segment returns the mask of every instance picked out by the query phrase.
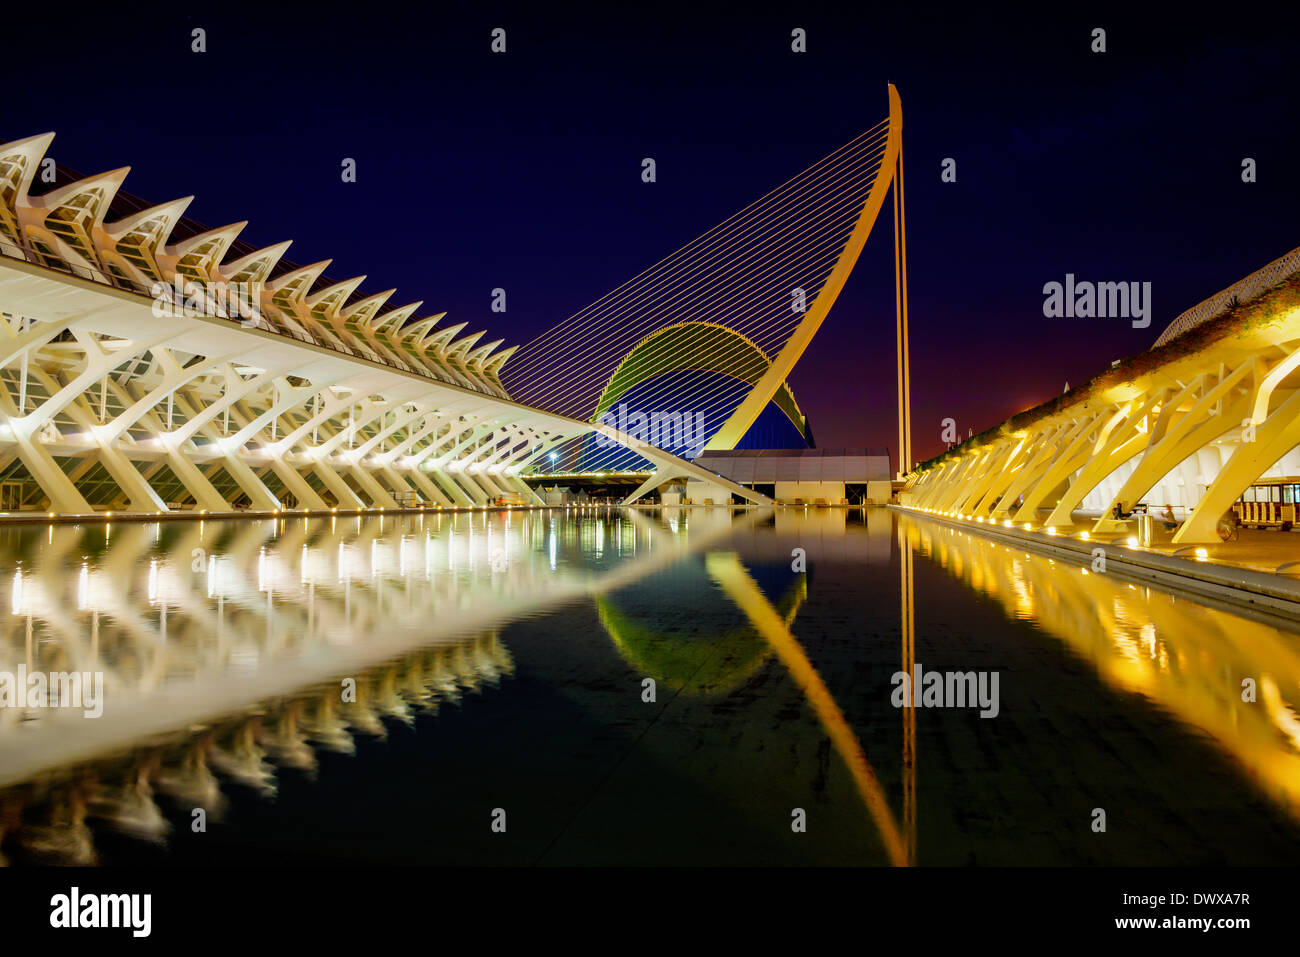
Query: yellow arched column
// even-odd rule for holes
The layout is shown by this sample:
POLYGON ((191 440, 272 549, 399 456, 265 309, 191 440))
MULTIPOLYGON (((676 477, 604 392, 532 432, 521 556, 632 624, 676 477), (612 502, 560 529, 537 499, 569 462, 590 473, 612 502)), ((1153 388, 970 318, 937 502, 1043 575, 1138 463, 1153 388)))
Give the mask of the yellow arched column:
POLYGON ((705 447, 705 450, 730 450, 737 445, 788 376, 830 310, 853 268, 882 207, 886 193, 892 183, 901 145, 902 116, 900 99, 894 84, 888 86, 889 106, 888 134, 882 163, 853 230, 833 270, 814 301, 763 376, 705 447))

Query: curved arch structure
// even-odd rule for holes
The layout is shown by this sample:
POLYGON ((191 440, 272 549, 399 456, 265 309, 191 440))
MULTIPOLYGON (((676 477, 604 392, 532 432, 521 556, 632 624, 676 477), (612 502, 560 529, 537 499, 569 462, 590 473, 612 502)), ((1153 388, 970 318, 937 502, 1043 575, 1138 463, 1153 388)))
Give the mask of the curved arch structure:
MULTIPOLYGON (((615 371, 597 403, 592 419, 597 422, 625 395, 638 385, 664 373, 686 370, 718 372, 755 386, 771 366, 771 361, 756 344, 742 334, 718 323, 682 322, 659 330, 642 340, 624 359, 615 371)), ((781 382, 773 400, 802 436, 807 440, 807 423, 787 383, 781 382)))

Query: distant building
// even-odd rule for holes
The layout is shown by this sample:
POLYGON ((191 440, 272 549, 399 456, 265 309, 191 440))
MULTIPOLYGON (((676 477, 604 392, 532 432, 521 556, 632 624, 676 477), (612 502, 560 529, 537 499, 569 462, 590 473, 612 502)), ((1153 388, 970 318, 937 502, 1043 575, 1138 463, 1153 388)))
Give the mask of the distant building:
MULTIPOLYGON (((889 501, 891 493, 889 452, 887 448, 758 450, 705 451, 694 460, 696 464, 727 479, 768 495, 783 503, 803 502, 813 504, 870 503, 881 504, 889 501)), ((688 482, 687 495, 693 502, 713 497, 705 482, 688 482)))

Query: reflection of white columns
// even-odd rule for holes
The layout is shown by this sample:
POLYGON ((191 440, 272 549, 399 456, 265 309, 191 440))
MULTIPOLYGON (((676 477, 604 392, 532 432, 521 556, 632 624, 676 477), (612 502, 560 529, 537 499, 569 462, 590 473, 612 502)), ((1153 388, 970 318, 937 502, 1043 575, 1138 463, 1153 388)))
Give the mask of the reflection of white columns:
MULTIPOLYGON (((159 524, 138 522, 115 525, 106 551, 83 562, 86 528, 52 524, 49 542, 19 569, 0 605, 0 628, 11 640, 0 643, 0 670, 14 670, 30 651, 34 667, 104 672, 109 707, 95 726, 95 753, 114 753, 140 738, 212 721, 429 647, 431 621, 439 627, 433 638, 487 632, 517 618, 587 595, 616 590, 680 561, 683 555, 712 549, 759 518, 758 511, 735 521, 730 514, 696 516, 689 536, 672 533, 645 515, 632 519, 657 535, 657 542, 600 573, 565 563, 546 573, 546 517, 536 512, 391 517, 297 517, 232 525, 194 521, 176 527, 176 537, 159 552, 159 524), (28 624, 45 639, 28 648, 22 639, 28 624)), ((39 728, 14 729, 0 709, 0 788, 35 771, 86 758, 85 721, 42 716, 39 728)), ((566 540, 564 547, 600 550, 600 538, 582 535, 566 540)), ((604 538, 604 551, 619 547, 612 533, 604 538)), ((480 676, 496 673, 487 661, 480 676)))

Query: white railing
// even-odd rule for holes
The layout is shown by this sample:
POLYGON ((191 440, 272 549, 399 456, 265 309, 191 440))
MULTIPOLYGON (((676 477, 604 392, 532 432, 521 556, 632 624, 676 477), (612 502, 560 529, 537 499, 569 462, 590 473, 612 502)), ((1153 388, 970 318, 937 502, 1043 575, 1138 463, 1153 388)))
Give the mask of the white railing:
POLYGON ((1187 331, 1226 312, 1231 308, 1256 298, 1268 289, 1284 280, 1300 269, 1300 248, 1296 248, 1249 275, 1232 286, 1214 295, 1176 317, 1158 338, 1152 348, 1159 347, 1187 331))

